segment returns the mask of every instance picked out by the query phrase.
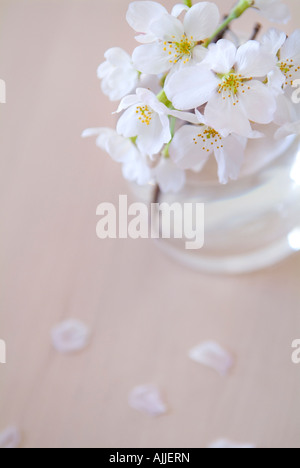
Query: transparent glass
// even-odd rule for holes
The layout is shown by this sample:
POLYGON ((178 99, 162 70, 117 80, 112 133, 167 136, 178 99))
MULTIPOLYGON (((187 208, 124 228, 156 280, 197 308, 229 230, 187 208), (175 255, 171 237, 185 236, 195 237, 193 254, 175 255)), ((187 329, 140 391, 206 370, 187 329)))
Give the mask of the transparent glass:
MULTIPOLYGON (((156 242, 164 251, 185 265, 201 271, 213 273, 245 273, 268 267, 284 259, 300 248, 300 140, 294 137, 278 142, 273 140, 254 141, 247 150, 246 160, 248 164, 244 167, 240 179, 221 186, 215 176, 217 169, 214 163, 199 174, 189 172, 186 187, 178 194, 161 194, 159 202, 178 203, 182 204, 190 202, 205 203, 205 246, 199 250, 185 250, 186 239, 160 239, 156 242)), ((150 203, 153 192, 153 187, 138 188, 134 186, 135 196, 150 203)))

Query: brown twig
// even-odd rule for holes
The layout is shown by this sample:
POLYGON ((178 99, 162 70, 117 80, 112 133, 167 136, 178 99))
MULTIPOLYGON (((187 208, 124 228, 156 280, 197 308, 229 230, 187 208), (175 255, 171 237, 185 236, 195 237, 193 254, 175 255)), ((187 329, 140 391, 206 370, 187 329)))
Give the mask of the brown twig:
POLYGON ((254 28, 253 32, 249 40, 255 40, 257 37, 262 27, 263 26, 259 23, 257 23, 254 28))
POLYGON ((158 184, 156 184, 156 185, 153 192, 152 203, 156 204, 159 203, 160 195, 161 193, 160 188, 158 184))

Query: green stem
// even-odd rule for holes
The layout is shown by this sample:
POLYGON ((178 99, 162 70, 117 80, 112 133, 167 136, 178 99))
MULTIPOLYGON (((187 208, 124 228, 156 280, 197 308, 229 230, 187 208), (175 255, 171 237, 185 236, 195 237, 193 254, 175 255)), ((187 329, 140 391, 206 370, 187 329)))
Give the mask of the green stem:
POLYGON ((170 123, 171 139, 169 143, 164 148, 162 153, 165 158, 169 158, 169 148, 171 144, 174 137, 175 131, 176 119, 177 121, 176 117, 170 116, 170 123))
POLYGON ((162 91, 157 95, 158 102, 159 101, 165 105, 165 106, 169 108, 173 108, 173 106, 171 102, 168 99, 166 95, 164 90, 160 90, 162 91))
POLYGON ((184 2, 183 3, 190 8, 192 7, 192 0, 184 0, 184 2))
POLYGON ((229 15, 224 21, 217 29, 210 38, 207 39, 203 45, 205 46, 203 47, 208 47, 219 34, 228 27, 229 24, 234 20, 240 17, 246 10, 252 6, 253 6, 254 2, 253 0, 239 0, 238 4, 235 6, 229 15))
POLYGON ((230 15, 226 18, 226 19, 217 29, 210 38, 207 39, 204 44, 204 47, 208 47, 216 37, 218 37, 221 32, 226 29, 229 24, 237 17, 230 15))

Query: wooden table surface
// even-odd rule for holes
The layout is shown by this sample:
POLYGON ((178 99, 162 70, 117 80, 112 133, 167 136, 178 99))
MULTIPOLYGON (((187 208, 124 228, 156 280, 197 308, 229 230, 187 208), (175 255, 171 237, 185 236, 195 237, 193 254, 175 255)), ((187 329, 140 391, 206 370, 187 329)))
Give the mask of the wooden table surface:
MULTIPOLYGON (((7 365, 0 365, 0 431, 13 423, 22 430, 22 446, 33 448, 76 447, 204 447, 219 437, 253 443, 260 447, 300 447, 300 366, 291 363, 291 342, 300 336, 300 256, 296 255, 270 270, 246 276, 236 277, 205 276, 183 268, 165 257, 151 241, 100 241, 95 234, 97 204, 103 201, 117 201, 119 194, 128 193, 127 184, 123 181, 119 166, 97 148, 92 140, 80 140, 81 131, 89 126, 113 126, 115 105, 102 95, 95 71, 107 47, 119 45, 133 49, 133 34, 124 19, 128 1, 122 0, 0 0, 0 77, 7 83, 7 104, 1 105, 0 124, 0 336, 7 343, 7 365), (52 348, 49 334, 53 325, 69 317, 81 319, 92 328, 91 344, 84 352, 64 357, 52 348), (224 379, 187 359, 187 351, 205 339, 216 339, 236 356, 236 364, 232 373, 224 379), (157 420, 136 412, 128 407, 128 393, 135 385, 152 382, 160 387, 169 406, 169 413, 157 420)), ((300 14, 297 0, 289 0, 293 10, 293 21, 289 28, 297 26, 300 14)), ((250 33, 256 15, 252 12, 242 23, 250 33)), ((231 2, 217 1, 224 11, 231 2)))

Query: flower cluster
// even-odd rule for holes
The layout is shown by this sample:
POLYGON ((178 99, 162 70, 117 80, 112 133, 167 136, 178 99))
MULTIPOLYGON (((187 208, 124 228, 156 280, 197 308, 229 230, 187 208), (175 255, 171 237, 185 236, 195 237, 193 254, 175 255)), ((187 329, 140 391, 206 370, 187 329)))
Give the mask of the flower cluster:
POLYGON ((136 39, 139 43, 131 56, 119 48, 109 49, 104 56, 106 60, 98 69, 98 75, 102 82, 102 91, 113 101, 121 101, 116 111, 120 116, 115 130, 106 128, 87 129, 82 136, 97 136, 97 145, 108 153, 116 161, 122 163, 124 177, 141 185, 150 183, 157 184, 163 192, 178 192, 185 184, 187 170, 201 171, 213 154, 217 162, 219 182, 223 184, 238 178, 244 161, 245 150, 249 140, 263 137, 267 126, 275 126, 274 138, 282 138, 300 131, 299 112, 291 97, 295 80, 300 77, 300 29, 288 37, 282 31, 272 28, 259 41, 254 38, 237 44, 227 32, 231 22, 237 19, 249 8, 254 8, 270 20, 286 23, 290 16, 287 7, 279 0, 240 0, 222 24, 218 8, 214 3, 202 2, 194 4, 189 0, 175 6, 170 14, 160 3, 144 0, 130 3, 126 19, 136 34, 136 39))

